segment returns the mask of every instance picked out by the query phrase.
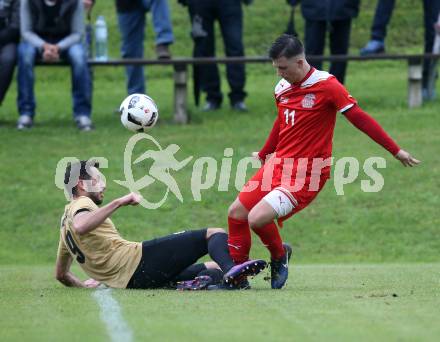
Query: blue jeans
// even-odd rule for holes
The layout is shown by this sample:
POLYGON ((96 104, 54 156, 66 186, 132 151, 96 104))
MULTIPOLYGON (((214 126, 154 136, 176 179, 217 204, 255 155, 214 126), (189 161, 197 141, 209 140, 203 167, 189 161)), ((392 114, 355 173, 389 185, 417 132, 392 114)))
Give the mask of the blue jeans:
POLYGON ((387 27, 392 15, 394 8, 395 4, 395 0, 379 0, 376 7, 375 14, 371 30, 371 39, 374 40, 384 41, 386 36, 387 27))
MULTIPOLYGON (((144 9, 127 12, 119 12, 117 15, 122 40, 121 45, 121 54, 123 58, 143 58, 144 54, 145 22, 146 24, 145 11, 151 11, 152 15, 153 26, 156 36, 156 45, 163 44, 171 44, 174 39, 172 29, 168 4, 166 0, 142 0, 144 9)), ((126 66, 127 88, 128 94, 139 93, 145 93, 145 80, 143 67, 139 66, 126 66)))
MULTIPOLYGON (((86 53, 83 45, 78 43, 73 45, 65 51, 62 52, 60 57, 70 63, 72 72, 72 83, 73 113, 74 117, 83 115, 90 116, 91 112, 91 89, 90 74, 88 69, 86 53)), ((20 115, 28 115, 32 117, 35 115, 34 76, 34 66, 36 59, 41 57, 41 54, 36 47, 26 42, 21 42, 18 48, 18 72, 17 76, 18 88, 18 93, 17 104, 20 115)))
MULTIPOLYGON (((193 0, 189 2, 188 7, 193 27, 193 32, 194 48, 193 53, 194 57, 212 57, 216 55, 215 50, 215 39, 214 28, 215 20, 219 22, 221 32, 224 44, 226 57, 244 56, 243 36, 243 14, 240 0, 193 0), (199 30, 205 34, 194 36, 194 32, 195 26, 200 26, 199 30)), ((221 84, 218 68, 216 64, 198 65, 196 70, 199 75, 202 90, 207 94, 207 101, 212 102, 217 104, 221 104, 223 97, 221 90, 221 84)), ((226 64, 226 76, 231 90, 228 96, 232 105, 243 100, 247 96, 244 90, 246 78, 245 71, 245 64, 226 64)))

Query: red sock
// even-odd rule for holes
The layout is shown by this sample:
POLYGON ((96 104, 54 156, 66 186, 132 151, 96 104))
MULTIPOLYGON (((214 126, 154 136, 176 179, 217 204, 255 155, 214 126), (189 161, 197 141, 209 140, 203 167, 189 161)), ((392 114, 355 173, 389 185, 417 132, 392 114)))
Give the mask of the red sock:
POLYGON ((270 252, 272 259, 277 260, 281 259, 285 255, 285 251, 282 245, 282 240, 278 228, 274 222, 272 222, 262 227, 253 230, 260 238, 263 243, 268 249, 270 252))
POLYGON ((229 248, 229 252, 233 260, 237 264, 241 264, 249 259, 249 253, 251 245, 251 235, 249 225, 247 220, 244 221, 228 217, 229 234, 228 243, 229 248))

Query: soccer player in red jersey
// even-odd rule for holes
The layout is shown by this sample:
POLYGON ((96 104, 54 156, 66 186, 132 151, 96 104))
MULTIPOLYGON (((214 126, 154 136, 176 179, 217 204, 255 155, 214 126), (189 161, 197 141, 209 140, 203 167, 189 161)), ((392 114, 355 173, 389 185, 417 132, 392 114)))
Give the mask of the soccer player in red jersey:
POLYGON ((308 206, 322 189, 330 174, 333 135, 337 112, 341 112, 352 124, 388 151, 405 166, 414 166, 420 162, 407 152, 400 148, 375 120, 361 109, 355 100, 333 75, 310 66, 305 57, 302 43, 295 37, 288 35, 281 35, 273 44, 269 51, 269 55, 278 74, 282 78, 275 88, 275 97, 278 114, 266 143, 260 151, 252 154, 260 159, 263 165, 244 187, 228 210, 229 238, 228 242, 231 256, 236 264, 248 260, 251 243, 251 228, 271 253, 271 287, 276 289, 283 288, 288 276, 288 263, 291 252, 290 246, 282 242, 275 219, 281 227, 283 221, 308 206))

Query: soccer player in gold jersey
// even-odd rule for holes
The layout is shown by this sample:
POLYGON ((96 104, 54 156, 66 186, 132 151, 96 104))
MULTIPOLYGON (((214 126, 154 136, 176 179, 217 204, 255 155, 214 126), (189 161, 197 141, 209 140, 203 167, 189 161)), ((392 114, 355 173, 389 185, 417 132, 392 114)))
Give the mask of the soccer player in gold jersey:
POLYGON ((131 193, 116 199, 101 207, 97 207, 103 202, 106 185, 98 164, 92 161, 81 161, 67 166, 64 179, 64 183, 71 196, 71 201, 65 207, 61 222, 59 243, 56 264, 56 279, 67 286, 80 287, 96 287, 101 283, 112 288, 159 288, 167 286, 170 282, 183 281, 179 287, 183 289, 198 289, 207 288, 219 277, 220 285, 213 288, 236 289, 249 288, 247 277, 257 275, 267 264, 262 260, 252 260, 236 266, 228 253, 227 235, 222 228, 210 228, 180 232, 148 241, 138 242, 127 241, 120 236, 110 217, 119 208, 129 205, 139 205, 141 198, 139 194, 131 193), (70 268, 74 258, 90 279, 83 281, 73 274, 70 268), (197 259, 209 254, 214 261, 195 265, 197 259))

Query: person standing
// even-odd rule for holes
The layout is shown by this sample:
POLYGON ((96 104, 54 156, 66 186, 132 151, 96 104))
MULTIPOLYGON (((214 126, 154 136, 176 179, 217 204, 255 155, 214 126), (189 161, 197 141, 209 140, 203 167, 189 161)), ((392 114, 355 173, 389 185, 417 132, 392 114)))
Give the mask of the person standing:
MULTIPOLYGON (((123 58, 144 58, 144 47, 146 16, 146 12, 151 11, 152 15, 153 26, 156 36, 156 54, 159 59, 167 59, 171 58, 169 47, 174 41, 169 9, 167 0, 136 0, 130 1, 120 0, 116 0, 116 5, 119 27, 121 34, 121 54, 123 58)), ((145 93, 145 79, 143 66, 126 66, 127 90, 129 95, 135 93, 145 93)))
POLYGON ((378 0, 372 25, 371 30, 371 38, 365 46, 359 51, 362 56, 385 52, 385 40, 387 32, 387 27, 391 18, 395 5, 395 0, 378 0))
POLYGON ((19 0, 0 0, 0 106, 4 99, 11 82, 16 61, 16 50, 19 39, 19 0))
MULTIPOLYGON (((348 53, 352 19, 358 16, 360 0, 332 0, 326 1, 304 0, 287 0, 292 6, 296 6, 300 1, 302 14, 305 19, 305 50, 307 55, 323 55, 325 47, 326 37, 327 32, 329 32, 330 48, 331 55, 345 55, 348 53)), ((346 71, 347 62, 343 61, 341 62, 332 62, 330 68, 329 72, 337 78, 339 82, 344 83, 346 71)), ((313 66, 320 70, 322 67, 322 62, 313 62, 313 66)))
MULTIPOLYGON (((214 27, 215 21, 218 21, 223 39, 226 56, 231 57, 239 57, 244 56, 243 35, 243 12, 241 3, 250 4, 252 0, 213 0, 209 1, 201 0, 179 0, 180 3, 188 6, 191 23, 191 35, 194 42, 193 57, 215 57, 215 40, 214 27)), ((205 112, 219 109, 222 103, 223 97, 221 90, 221 83, 218 68, 216 64, 209 64, 205 65, 200 65, 195 67, 195 81, 206 94, 206 102, 204 108, 205 112)), ((247 110, 244 100, 246 96, 245 87, 245 64, 226 64, 226 74, 230 89, 229 98, 232 110, 245 111, 247 110)))
MULTIPOLYGON (((385 47, 386 29, 392 15, 395 5, 395 0, 379 0, 376 7, 374 19, 371 31, 371 39, 360 51, 360 55, 365 56, 385 52, 385 47)), ((434 26, 437 21, 440 10, 440 0, 423 0, 423 6, 424 14, 423 18, 424 22, 424 53, 432 53, 435 36, 436 35, 434 26)), ((431 68, 431 59, 425 59, 423 63, 422 78, 422 93, 424 100, 432 100, 436 95, 431 95, 428 89, 430 66, 431 68)))

